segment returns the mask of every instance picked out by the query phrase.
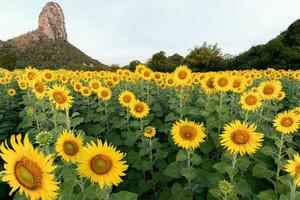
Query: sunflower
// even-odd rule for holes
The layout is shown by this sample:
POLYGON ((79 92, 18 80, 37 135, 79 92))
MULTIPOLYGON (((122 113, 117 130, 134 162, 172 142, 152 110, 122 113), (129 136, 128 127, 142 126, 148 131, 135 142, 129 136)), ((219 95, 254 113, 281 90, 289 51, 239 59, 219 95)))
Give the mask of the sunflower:
POLYGON ((38 70, 34 68, 33 68, 30 66, 26 68, 25 71, 25 75, 27 80, 32 81, 34 78, 35 80, 35 78, 38 74, 38 70))
POLYGON ((176 122, 172 125, 171 132, 174 141, 178 146, 183 148, 186 149, 193 149, 198 148, 200 144, 204 142, 204 138, 206 137, 205 130, 205 129, 202 123, 200 124, 196 123, 192 121, 184 120, 180 120, 176 122))
POLYGON ((82 87, 82 83, 79 81, 74 81, 73 86, 74 90, 78 92, 80 91, 82 87))
POLYGON ((12 97, 16 95, 16 93, 15 89, 11 88, 7 90, 7 94, 12 97))
POLYGON ((28 86, 27 81, 23 80, 19 80, 18 83, 20 89, 22 90, 26 90, 28 86))
POLYGON ((284 99, 286 95, 284 91, 280 91, 277 95, 277 97, 276 98, 281 101, 282 100, 284 99))
POLYGON ((273 126, 274 126, 276 130, 284 134, 288 134, 296 132, 299 128, 300 120, 300 116, 295 113, 292 111, 285 111, 283 112, 278 114, 273 122, 273 126))
POLYGON ((231 74, 225 73, 219 73, 216 75, 215 76, 213 80, 214 87, 215 87, 217 91, 226 92, 232 89, 232 79, 230 75, 231 74))
POLYGON ((300 115, 300 107, 295 107, 292 111, 294 114, 299 115, 300 115))
POLYGON ((288 162, 284 167, 286 172, 287 172, 292 176, 296 178, 296 183, 299 188, 300 186, 300 158, 299 154, 295 154, 293 159, 288 160, 287 162, 288 162))
POLYGON ((244 91, 246 86, 246 84, 243 79, 243 78, 236 76, 234 78, 233 76, 232 83, 232 91, 236 93, 240 93, 244 91))
POLYGON ((97 144, 93 142, 89 143, 86 147, 83 148, 83 153, 80 154, 78 158, 79 165, 77 170, 81 176, 85 177, 90 178, 91 182, 96 183, 100 186, 101 190, 106 186, 110 187, 119 185, 122 181, 121 177, 127 175, 123 172, 127 170, 128 166, 125 161, 121 160, 125 157, 125 154, 117 150, 113 145, 109 144, 105 141, 104 144, 101 140, 97 140, 97 144))
POLYGON ((125 91, 120 94, 118 99, 120 104, 125 107, 130 107, 132 103, 134 103, 136 99, 135 95, 131 92, 127 90, 125 91))
POLYGON ((238 153, 242 155, 246 153, 250 155, 256 152, 256 150, 260 148, 262 145, 263 138, 263 134, 255 132, 256 130, 256 126, 255 124, 249 125, 245 123, 241 123, 241 122, 237 120, 235 121, 234 121, 229 124, 225 125, 224 130, 220 136, 220 141, 221 145, 228 149, 231 153, 238 153))
POLYGON ((240 103, 243 110, 249 110, 254 111, 258 109, 262 104, 261 98, 260 96, 253 92, 247 92, 243 93, 240 99, 240 103))
POLYGON ((55 148, 58 153, 58 155, 62 157, 65 161, 73 163, 77 160, 78 155, 81 153, 83 145, 83 140, 81 136, 80 135, 76 136, 75 135, 72 131, 66 130, 64 130, 60 135, 57 140, 56 145, 55 143, 55 148))
POLYGON ((44 97, 46 93, 46 88, 44 84, 43 83, 41 78, 37 78, 35 79, 31 82, 31 86, 35 95, 38 99, 40 99, 44 98, 44 97))
POLYGON ((98 80, 93 79, 93 81, 92 79, 89 83, 89 87, 95 92, 101 87, 101 82, 98 80))
POLYGON ((148 104, 144 102, 137 100, 132 104, 131 104, 130 108, 130 112, 133 117, 139 119, 141 119, 145 117, 149 114, 149 109, 150 111, 148 104))
POLYGON ((173 73, 174 78, 177 85, 187 85, 191 79, 192 77, 192 72, 187 66, 183 65, 179 66, 178 66, 173 73))
POLYGON ((263 99, 269 100, 272 99, 277 98, 278 93, 281 91, 282 87, 281 82, 279 81, 265 81, 267 82, 262 82, 259 86, 258 90, 263 99))
POLYGON ((48 70, 44 70, 42 74, 43 79, 47 82, 50 82, 54 80, 54 75, 52 71, 48 70))
POLYGON ((7 182, 12 188, 10 195, 19 188, 20 195, 24 193, 27 198, 34 199, 51 200, 57 198, 58 194, 57 192, 59 188, 54 176, 53 172, 56 168, 53 164, 53 159, 52 155, 44 156, 44 154, 34 149, 28 138, 28 136, 26 133, 23 143, 21 141, 22 137, 20 133, 18 136, 12 135, 10 141, 12 148, 9 148, 6 142, 1 144, 0 149, 0 157, 5 161, 4 169, 1 173, 2 177, 2 181, 7 182))
POLYGON ((83 86, 80 91, 83 96, 87 97, 91 95, 91 89, 90 91, 89 87, 83 86))
POLYGON ((214 77, 210 75, 206 76, 201 80, 201 85, 203 89, 207 94, 211 94, 215 92, 216 90, 214 86, 214 77))
POLYGON ((64 86, 55 84, 52 88, 49 89, 48 94, 49 100, 54 104, 56 109, 69 110, 73 101, 73 97, 70 95, 70 91, 64 86))
POLYGON ((148 138, 152 138, 156 135, 156 131, 155 127, 149 126, 150 127, 146 127, 144 131, 144 136, 148 138))
POLYGON ((112 96, 112 92, 109 88, 105 87, 100 87, 97 92, 97 95, 101 100, 106 101, 110 100, 112 96))

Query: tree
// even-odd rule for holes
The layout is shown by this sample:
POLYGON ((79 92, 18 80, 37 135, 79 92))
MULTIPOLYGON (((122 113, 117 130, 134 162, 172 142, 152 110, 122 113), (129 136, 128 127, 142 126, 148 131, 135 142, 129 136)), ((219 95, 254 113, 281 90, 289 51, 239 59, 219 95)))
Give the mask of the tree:
POLYGON ((224 59, 220 48, 218 48, 217 44, 212 45, 208 45, 205 41, 201 47, 196 47, 192 50, 190 52, 186 57, 184 61, 184 64, 188 65, 193 71, 207 71, 222 70, 225 64, 225 59, 224 59))
POLYGON ((169 68, 167 58, 164 51, 159 51, 161 52, 156 53, 150 58, 146 64, 147 66, 148 67, 154 71, 167 72, 169 71, 169 68))
POLYGON ((16 54, 13 52, 10 45, 2 45, 4 46, 0 48, 0 66, 9 70, 13 70, 16 66, 17 58, 16 54))
POLYGON ((133 60, 135 61, 131 61, 129 64, 128 69, 131 71, 135 71, 137 65, 142 63, 138 60, 133 60))
POLYGON ((172 71, 174 71, 175 68, 183 64, 184 58, 184 57, 176 53, 174 54, 173 55, 168 57, 167 59, 168 63, 168 68, 172 71))

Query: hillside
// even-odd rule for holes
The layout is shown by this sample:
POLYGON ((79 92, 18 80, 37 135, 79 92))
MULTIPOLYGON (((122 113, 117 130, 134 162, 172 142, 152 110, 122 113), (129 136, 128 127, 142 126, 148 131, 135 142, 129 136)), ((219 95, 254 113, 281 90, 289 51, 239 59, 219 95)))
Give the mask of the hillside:
POLYGON ((265 69, 269 67, 279 68, 283 68, 300 69, 300 19, 298 19, 288 27, 288 29, 283 32, 278 36, 265 44, 252 47, 247 51, 235 57, 232 64, 232 69, 245 69, 254 68, 265 69))
POLYGON ((7 41, 0 41, 0 66, 12 69, 16 67, 23 68, 29 65, 39 68, 51 68, 53 69, 63 67, 70 69, 98 69, 106 67, 105 65, 90 57, 67 41, 67 34, 65 26, 65 20, 63 12, 59 4, 52 2, 48 2, 38 17, 38 28, 35 30, 21 35, 7 41))

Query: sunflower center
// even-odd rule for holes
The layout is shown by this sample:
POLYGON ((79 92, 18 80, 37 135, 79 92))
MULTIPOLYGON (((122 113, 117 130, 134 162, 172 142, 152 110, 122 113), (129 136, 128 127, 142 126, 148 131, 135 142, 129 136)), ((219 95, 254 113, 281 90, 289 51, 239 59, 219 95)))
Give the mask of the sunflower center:
POLYGON ((237 88, 241 85, 241 81, 239 80, 235 80, 233 83, 233 87, 236 88, 237 88))
POLYGON ((14 170, 15 176, 17 180, 21 185, 30 190, 35 190, 39 188, 42 184, 42 171, 40 167, 34 162, 26 158, 22 158, 20 161, 16 162, 14 170))
POLYGON ((173 84, 174 80, 173 82, 173 79, 168 79, 168 83, 171 84, 173 84))
POLYGON ((135 105, 135 111, 139 113, 143 112, 144 110, 144 106, 142 104, 139 104, 135 105))
POLYGON ((285 127, 289 127, 293 125, 293 119, 290 117, 283 117, 280 122, 281 125, 285 127))
POLYGON ((110 171, 112 167, 112 162, 110 158, 104 155, 103 155, 100 154, 93 157, 90 162, 91 169, 97 174, 104 174, 110 171))
POLYGON ((63 144, 63 149, 66 154, 70 156, 72 156, 76 154, 77 154, 79 149, 77 144, 73 141, 65 141, 63 144))
POLYGON ((53 76, 49 73, 46 73, 45 76, 47 79, 51 79, 52 77, 53 76))
POLYGON ((97 83, 93 83, 92 86, 94 89, 98 89, 99 88, 99 84, 97 83))
POLYGON ((182 127, 181 127, 179 132, 181 137, 183 140, 187 140, 192 141, 196 136, 196 131, 194 127, 190 126, 184 126, 182 127))
POLYGON ((108 96, 108 92, 106 91, 102 91, 101 94, 102 97, 107 97, 108 96))
POLYGON ((253 95, 250 95, 246 97, 245 100, 246 104, 249 105, 253 105, 257 103, 257 97, 253 95))
POLYGON ((89 92, 89 90, 88 89, 84 89, 83 92, 84 94, 88 94, 89 92))
POLYGON ((145 77, 149 77, 150 76, 150 72, 149 71, 145 71, 144 74, 145 77))
POLYGON ((207 87, 213 89, 214 88, 213 79, 214 78, 209 78, 206 82, 207 87))
POLYGON ((236 130, 238 131, 234 131, 231 136, 232 141, 238 144, 242 145, 247 143, 249 139, 249 135, 246 131, 242 130, 236 130))
POLYGON ((33 80, 36 75, 34 72, 29 72, 27 77, 28 77, 29 80, 33 80))
POLYGON ((66 94, 65 96, 61 91, 55 91, 53 94, 53 96, 54 100, 60 104, 62 104, 66 102, 67 100, 66 94))
POLYGON ((131 97, 129 95, 125 95, 123 99, 125 101, 123 102, 129 103, 131 101, 131 97))
POLYGON ((40 82, 39 82, 35 84, 35 90, 40 93, 44 92, 44 87, 42 83, 40 82))
POLYGON ((185 71, 181 71, 178 73, 178 77, 181 79, 185 79, 187 76, 187 72, 185 71))
POLYGON ((228 80, 227 79, 222 77, 223 78, 218 79, 218 85, 222 87, 226 86, 228 84, 228 80))
POLYGON ((76 90, 77 88, 79 90, 81 87, 78 83, 76 86, 76 90))
POLYGON ((273 86, 269 85, 268 85, 264 87, 263 92, 264 94, 269 95, 273 93, 274 91, 274 90, 273 86))

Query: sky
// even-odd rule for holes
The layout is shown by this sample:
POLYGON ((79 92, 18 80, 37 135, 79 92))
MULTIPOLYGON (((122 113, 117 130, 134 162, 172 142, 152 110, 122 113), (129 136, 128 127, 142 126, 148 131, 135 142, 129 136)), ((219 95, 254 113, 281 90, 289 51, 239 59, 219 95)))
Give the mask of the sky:
MULTIPOLYGON (((144 62, 157 52, 163 50, 168 55, 178 53, 184 56, 196 46, 201 46, 205 40, 211 44, 217 43, 224 53, 235 55, 247 50, 253 45, 262 44, 275 37, 287 28, 291 23, 300 18, 300 0, 125 0, 56 0, 61 6, 64 12, 69 42, 77 47, 90 56, 106 64, 113 64, 126 65, 133 60, 139 60, 144 62)), ((44 5, 49 1, 41 0, 0 0, 0 40, 6 40, 37 28, 38 16, 44 5)))

